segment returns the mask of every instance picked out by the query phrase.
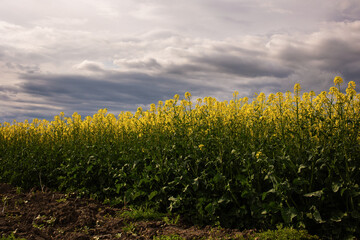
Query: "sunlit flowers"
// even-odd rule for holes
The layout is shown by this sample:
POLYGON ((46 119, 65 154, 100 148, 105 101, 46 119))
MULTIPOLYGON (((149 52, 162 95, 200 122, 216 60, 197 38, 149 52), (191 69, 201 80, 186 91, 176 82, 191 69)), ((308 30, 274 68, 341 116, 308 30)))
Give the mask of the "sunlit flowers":
MULTIPOLYGON (((100 109, 95 115, 83 117, 76 112, 70 117, 65 117, 63 112, 50 121, 35 119, 31 121, 4 123, 0 126, 0 137, 7 141, 26 139, 26 142, 37 141, 49 143, 57 141, 75 141, 90 144, 106 137, 110 141, 118 143, 132 141, 132 137, 146 141, 147 138, 158 139, 162 136, 187 136, 193 140, 194 147, 203 151, 205 147, 206 137, 215 134, 219 134, 235 136, 247 136, 250 141, 267 137, 293 140, 296 132, 300 137, 310 133, 309 140, 314 141, 321 141, 321 136, 316 136, 330 124, 333 129, 338 129, 342 127, 350 127, 349 122, 355 122, 359 117, 360 106, 359 102, 360 96, 356 91, 354 82, 349 82, 345 94, 341 92, 339 87, 343 80, 338 75, 334 80, 335 86, 328 91, 324 91, 317 95, 313 91, 301 94, 301 84, 295 84, 293 93, 289 91, 285 93, 280 92, 267 96, 263 93, 256 94, 251 102, 248 98, 239 98, 239 91, 234 91, 232 100, 220 101, 212 97, 197 98, 194 105, 191 100, 191 92, 186 92, 183 99, 176 93, 173 99, 150 104, 149 110, 138 107, 135 113, 123 112, 116 116, 104 109, 100 109)), ((262 154, 258 153, 257 158, 262 154)))
POLYGON ((334 79, 334 83, 335 85, 339 85, 342 84, 343 80, 340 76, 336 76, 334 79))

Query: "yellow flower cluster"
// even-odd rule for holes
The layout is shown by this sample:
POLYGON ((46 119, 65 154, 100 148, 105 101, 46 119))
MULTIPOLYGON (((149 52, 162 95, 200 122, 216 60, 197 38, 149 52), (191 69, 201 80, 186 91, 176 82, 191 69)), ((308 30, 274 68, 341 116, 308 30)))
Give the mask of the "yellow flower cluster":
MULTIPOLYGON (((82 117, 76 112, 70 117, 65 117, 62 112, 51 121, 35 119, 31 122, 27 121, 22 122, 4 123, 0 125, 0 140, 7 141, 14 141, 47 143, 71 140, 76 143, 91 144, 97 141, 114 141, 128 141, 130 137, 139 139, 152 137, 154 141, 160 136, 169 135, 179 132, 191 139, 200 139, 193 144, 198 149, 202 150, 206 149, 206 141, 200 141, 220 132, 233 137, 245 136, 250 137, 249 141, 269 136, 277 139, 289 140, 296 135, 302 137, 306 136, 312 141, 320 141, 322 132, 330 126, 333 131, 351 129, 359 121, 360 111, 360 95, 355 90, 355 82, 349 82, 346 93, 342 93, 339 88, 333 87, 327 92, 322 92, 317 95, 313 92, 300 93, 301 85, 295 84, 293 92, 270 94, 267 98, 264 93, 258 94, 250 104, 248 98, 238 98, 238 91, 233 92, 233 100, 221 102, 212 97, 198 98, 195 103, 191 101, 191 94, 187 91, 182 101, 178 95, 164 102, 159 101, 157 105, 151 104, 150 109, 145 111, 140 106, 135 113, 127 112, 122 112, 117 116, 107 112, 107 109, 101 109, 93 116, 82 117)), ((339 76, 334 79, 335 85, 340 86, 342 80, 339 76)))

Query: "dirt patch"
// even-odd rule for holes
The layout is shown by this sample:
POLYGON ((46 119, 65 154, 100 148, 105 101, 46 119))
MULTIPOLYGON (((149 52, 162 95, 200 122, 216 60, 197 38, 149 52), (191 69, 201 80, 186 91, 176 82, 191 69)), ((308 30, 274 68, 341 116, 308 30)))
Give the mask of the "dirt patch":
POLYGON ((63 194, 49 191, 41 192, 34 189, 28 192, 20 192, 9 185, 0 183, 0 233, 6 236, 13 233, 17 237, 40 240, 41 239, 76 239, 80 240, 84 239, 151 239, 155 236, 168 235, 177 235, 186 239, 229 239, 238 236, 249 236, 254 231, 247 231, 243 232, 233 229, 221 229, 210 227, 201 228, 180 223, 175 225, 169 224, 163 221, 132 221, 123 217, 119 217, 119 213, 129 210, 111 207, 90 199, 79 198, 74 195, 63 194))

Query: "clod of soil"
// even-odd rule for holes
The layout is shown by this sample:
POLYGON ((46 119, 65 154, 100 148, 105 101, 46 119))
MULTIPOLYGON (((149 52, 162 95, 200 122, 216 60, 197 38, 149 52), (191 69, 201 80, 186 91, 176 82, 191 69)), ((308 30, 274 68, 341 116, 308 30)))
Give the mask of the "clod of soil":
POLYGON ((253 231, 246 231, 242 232, 232 229, 219 229, 210 227, 200 228, 196 226, 190 226, 183 224, 172 225, 167 224, 163 221, 133 221, 123 217, 119 217, 120 213, 127 210, 112 207, 100 203, 94 200, 81 198, 74 196, 48 191, 43 192, 32 190, 28 192, 20 192, 8 184, 0 183, 0 232, 4 237, 13 233, 17 237, 25 238, 29 240, 34 239, 38 240, 43 239, 75 239, 79 240, 94 239, 151 239, 155 236, 168 235, 177 235, 186 239, 229 239, 236 236, 249 236, 253 231))

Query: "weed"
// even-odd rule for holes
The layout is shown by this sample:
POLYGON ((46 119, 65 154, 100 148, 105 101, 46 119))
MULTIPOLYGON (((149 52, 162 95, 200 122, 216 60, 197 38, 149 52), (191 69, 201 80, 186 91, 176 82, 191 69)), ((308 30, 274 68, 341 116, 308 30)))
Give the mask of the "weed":
POLYGON ((137 236, 136 229, 136 227, 134 223, 132 222, 128 223, 125 223, 125 225, 122 229, 125 233, 130 234, 134 236, 137 236))
POLYGON ((67 198, 59 198, 61 199, 57 199, 56 202, 60 203, 68 201, 67 200, 67 198))
POLYGON ((281 240, 303 240, 310 239, 314 240, 319 239, 319 237, 310 235, 307 231, 303 230, 296 230, 292 228, 285 228, 280 227, 276 230, 268 230, 264 232, 258 233, 257 233, 250 239, 263 240, 270 240, 274 239, 281 240))
POLYGON ((12 232, 12 234, 7 236, 3 235, 0 236, 0 240, 27 240, 24 238, 17 238, 12 232))
POLYGON ((157 212, 154 210, 145 206, 146 207, 141 207, 135 208, 137 207, 131 208, 127 209, 129 210, 124 210, 118 213, 117 216, 123 218, 129 219, 137 221, 142 220, 160 220, 166 214, 164 214, 157 212))
POLYGON ((177 215, 173 217, 169 217, 167 216, 163 217, 163 221, 168 225, 175 225, 179 222, 180 216, 181 215, 177 215))
POLYGON ((4 196, 3 198, 2 196, 2 201, 3 205, 2 214, 4 214, 6 207, 8 203, 9 197, 8 196, 4 196))
POLYGON ((41 230, 45 228, 45 224, 38 224, 34 222, 32 224, 33 227, 38 229, 41 230))
POLYGON ((153 240, 184 240, 186 239, 179 236, 174 234, 175 235, 167 235, 155 236, 154 235, 153 240))

